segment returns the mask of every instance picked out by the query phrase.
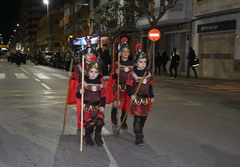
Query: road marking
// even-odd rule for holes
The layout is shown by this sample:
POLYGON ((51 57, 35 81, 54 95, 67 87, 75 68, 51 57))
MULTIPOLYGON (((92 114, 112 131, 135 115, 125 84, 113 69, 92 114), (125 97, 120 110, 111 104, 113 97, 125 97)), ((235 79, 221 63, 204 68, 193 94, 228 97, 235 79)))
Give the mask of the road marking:
POLYGON ((38 78, 43 79, 51 79, 49 77, 40 73, 34 73, 34 76, 35 74, 38 78))
POLYGON ((106 151, 110 161, 109 167, 119 167, 117 163, 116 162, 116 161, 108 148, 105 141, 103 137, 102 138, 103 142, 103 146, 106 151))
POLYGON ((19 68, 25 72, 25 73, 29 74, 29 72, 28 72, 21 67, 19 68))
POLYGON ((0 79, 5 79, 5 73, 0 73, 0 79))
POLYGON ((36 78, 33 78, 37 81, 40 82, 40 80, 36 78))
POLYGON ((15 75, 17 78, 18 79, 28 79, 28 77, 23 73, 15 73, 15 75))
POLYGON ((69 78, 60 74, 50 74, 58 78, 63 79, 67 79, 69 78))
MULTIPOLYGON (((104 149, 105 149, 107 154, 110 161, 109 167, 119 167, 117 163, 116 162, 116 161, 108 148, 104 139, 102 135, 103 145, 104 149)), ((101 134, 107 135, 112 134, 112 133, 103 127, 102 130, 103 133, 101 134)), ((76 107, 71 107, 72 109, 76 111, 76 107)))
POLYGON ((47 84, 41 83, 41 85, 43 85, 46 89, 50 90, 51 88, 46 85, 47 84))

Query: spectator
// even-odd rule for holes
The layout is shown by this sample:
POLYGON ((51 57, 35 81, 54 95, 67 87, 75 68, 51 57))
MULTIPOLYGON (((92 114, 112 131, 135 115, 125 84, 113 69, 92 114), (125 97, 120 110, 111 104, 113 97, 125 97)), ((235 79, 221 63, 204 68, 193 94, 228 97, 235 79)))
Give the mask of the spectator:
POLYGON ((56 67, 59 68, 61 67, 61 57, 60 52, 59 50, 56 54, 56 67))
POLYGON ((187 72, 187 77, 190 78, 190 67, 191 67, 194 73, 196 80, 198 78, 196 69, 194 69, 196 68, 192 66, 194 62, 194 59, 198 56, 196 56, 195 52, 191 46, 189 49, 189 56, 187 57, 188 61, 187 72))
POLYGON ((172 53, 170 58, 171 58, 170 70, 169 68, 170 72, 170 78, 173 78, 173 74, 172 71, 174 68, 174 78, 178 77, 177 76, 177 68, 179 64, 180 58, 179 54, 176 52, 176 48, 173 48, 173 53, 172 53))
POLYGON ((68 50, 66 54, 65 63, 65 70, 68 71, 69 71, 71 60, 71 54, 69 50, 68 50))
POLYGON ((162 55, 161 57, 160 52, 158 52, 156 57, 155 60, 155 73, 156 75, 158 69, 159 75, 161 71, 162 59, 162 55))
POLYGON ((165 51, 164 51, 162 55, 162 64, 163 72, 166 76, 167 72, 166 66, 169 59, 168 56, 165 51))
POLYGON ((108 65, 112 64, 111 63, 111 59, 110 56, 108 48, 107 50, 107 46, 105 43, 103 46, 103 59, 102 57, 103 63, 103 69, 102 70, 103 76, 109 76, 108 65))

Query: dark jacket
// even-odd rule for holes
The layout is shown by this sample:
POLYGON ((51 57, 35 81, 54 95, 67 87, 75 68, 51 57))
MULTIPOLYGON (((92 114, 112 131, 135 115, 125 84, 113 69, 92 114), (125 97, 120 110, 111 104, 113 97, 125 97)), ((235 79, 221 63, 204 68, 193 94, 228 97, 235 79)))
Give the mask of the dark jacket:
POLYGON ((177 52, 173 52, 171 56, 171 65, 178 65, 180 60, 180 57, 178 53, 177 52))

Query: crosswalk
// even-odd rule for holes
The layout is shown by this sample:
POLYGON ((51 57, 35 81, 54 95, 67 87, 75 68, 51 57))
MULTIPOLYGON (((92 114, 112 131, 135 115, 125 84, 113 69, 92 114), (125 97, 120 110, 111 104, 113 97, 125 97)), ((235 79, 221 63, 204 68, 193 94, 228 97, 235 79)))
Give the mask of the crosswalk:
POLYGON ((51 73, 48 74, 48 75, 40 73, 33 73, 33 75, 24 73, 16 73, 12 74, 0 73, 0 80, 9 79, 7 78, 12 78, 14 75, 16 79, 34 79, 32 78, 43 80, 57 79, 61 79, 64 80, 68 79, 68 77, 61 74, 51 73))

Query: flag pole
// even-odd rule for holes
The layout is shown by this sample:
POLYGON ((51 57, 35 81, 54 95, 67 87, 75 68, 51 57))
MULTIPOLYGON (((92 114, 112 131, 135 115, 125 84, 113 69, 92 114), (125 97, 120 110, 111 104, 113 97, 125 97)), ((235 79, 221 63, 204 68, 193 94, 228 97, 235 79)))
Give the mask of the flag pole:
MULTIPOLYGON (((81 96, 81 131, 80 146, 80 150, 82 153, 83 149, 83 114, 84 100, 84 92, 81 96)), ((85 69, 84 60, 84 54, 82 57, 82 90, 84 90, 84 74, 85 70, 84 67, 85 69)))
MULTIPOLYGON (((62 134, 64 132, 65 128, 66 119, 67 107, 68 97, 69 91, 69 87, 71 79, 70 75, 69 77, 68 88, 66 100, 65 106, 64 119, 63 123, 63 127, 62 134)), ((70 73, 72 72, 73 60, 72 58, 71 60, 70 73)))
POLYGON ((119 121, 119 112, 118 111, 120 98, 119 97, 120 92, 119 87, 120 73, 120 51, 118 54, 118 72, 119 70, 117 81, 117 120, 116 124, 118 127, 118 121, 119 123, 118 119, 119 121))

